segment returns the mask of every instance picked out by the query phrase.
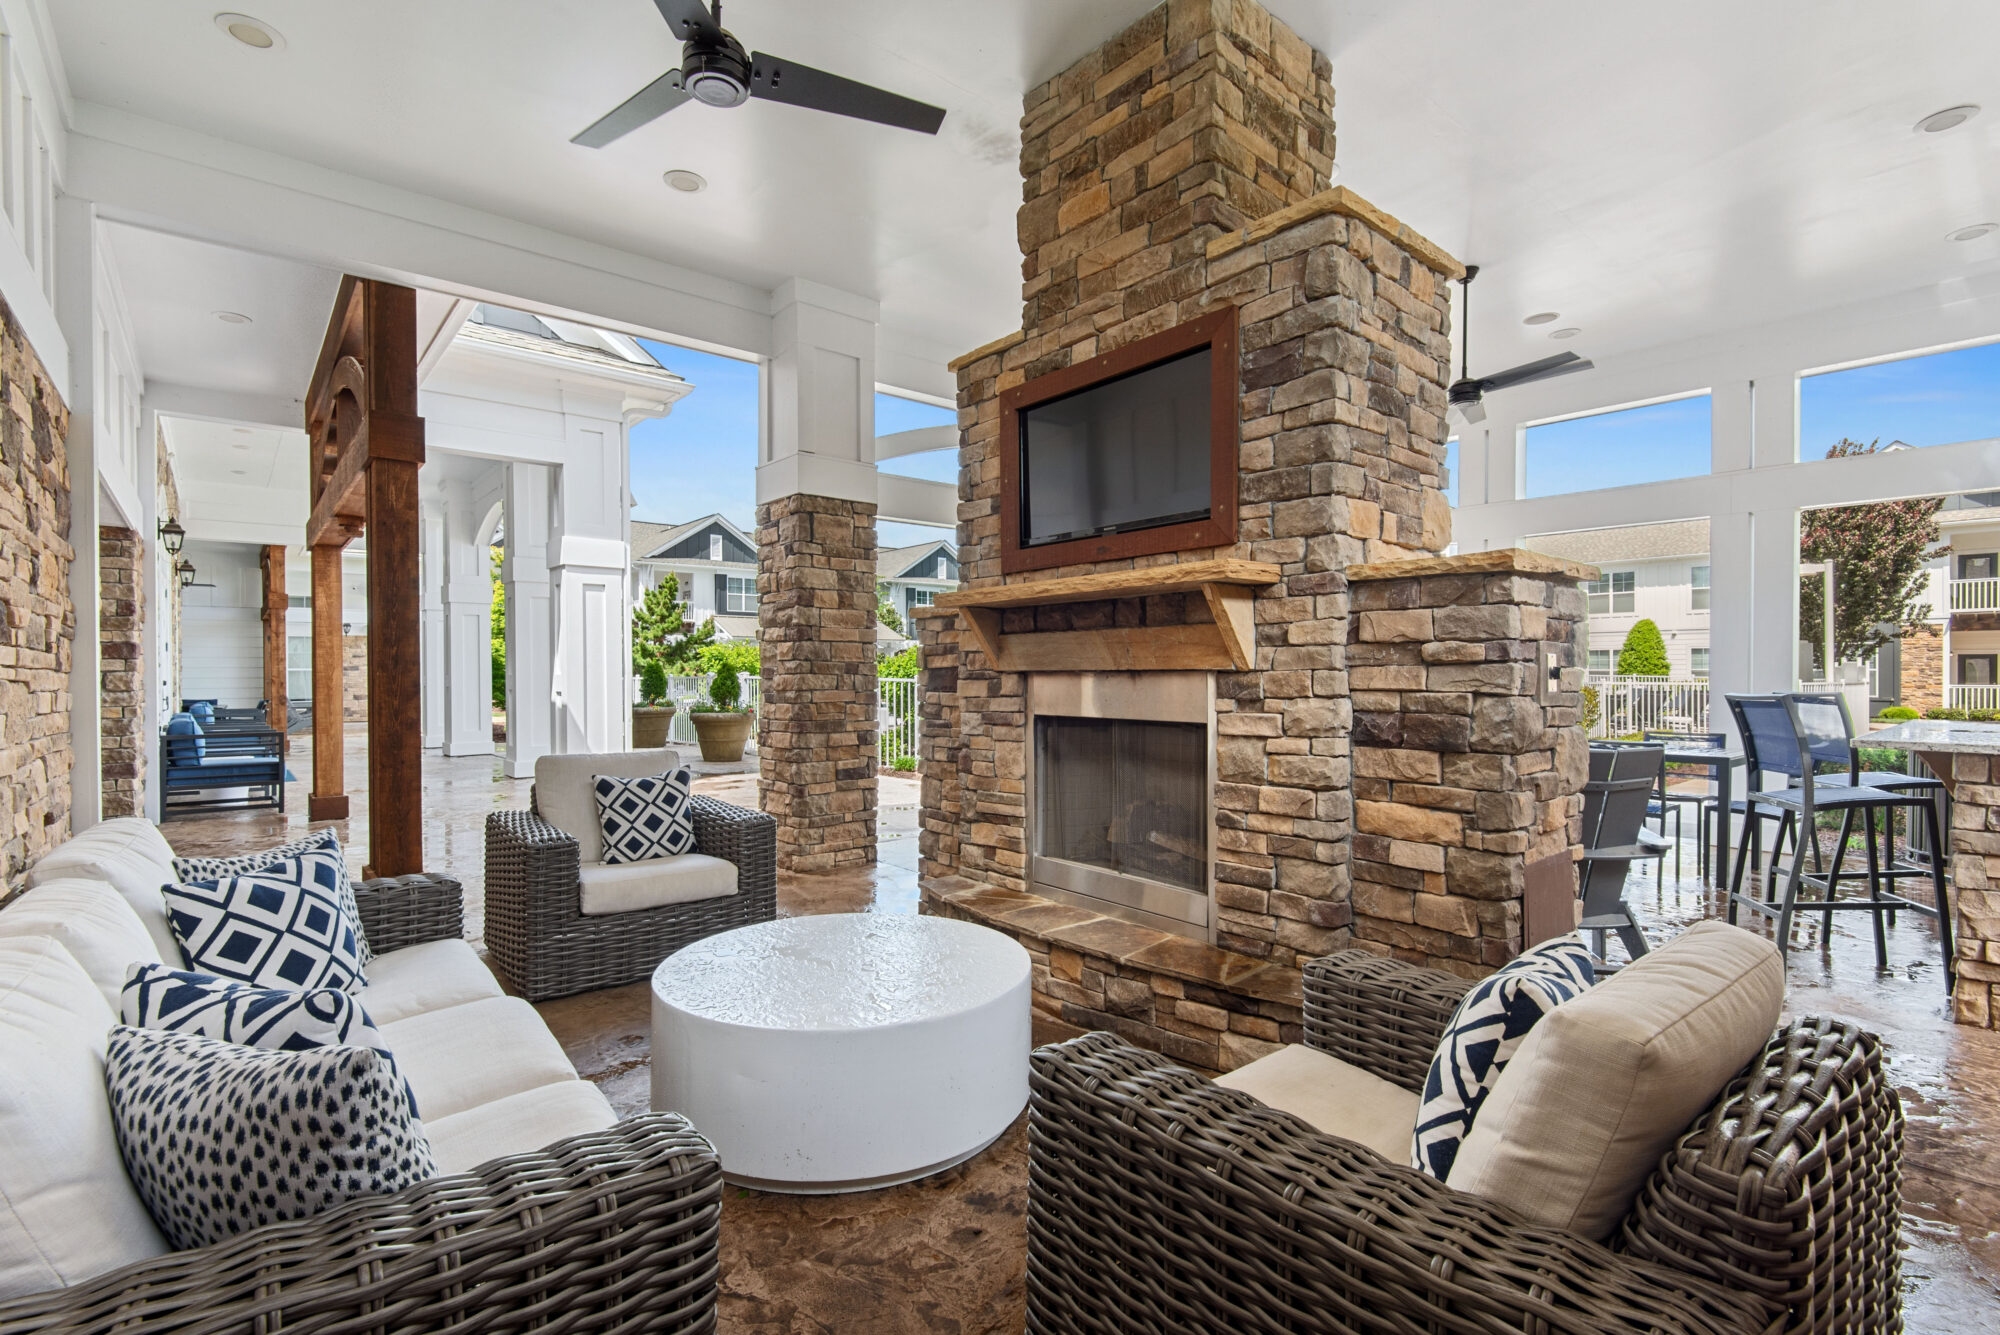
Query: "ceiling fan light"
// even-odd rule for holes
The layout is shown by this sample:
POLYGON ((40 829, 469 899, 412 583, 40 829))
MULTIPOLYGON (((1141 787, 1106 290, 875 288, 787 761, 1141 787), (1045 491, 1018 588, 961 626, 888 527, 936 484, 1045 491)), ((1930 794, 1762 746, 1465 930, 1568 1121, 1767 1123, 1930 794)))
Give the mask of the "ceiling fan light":
POLYGON ((1486 418, 1486 411, 1483 404, 1483 400, 1479 398, 1473 398, 1456 406, 1463 421, 1468 424, 1475 424, 1482 423, 1486 418))

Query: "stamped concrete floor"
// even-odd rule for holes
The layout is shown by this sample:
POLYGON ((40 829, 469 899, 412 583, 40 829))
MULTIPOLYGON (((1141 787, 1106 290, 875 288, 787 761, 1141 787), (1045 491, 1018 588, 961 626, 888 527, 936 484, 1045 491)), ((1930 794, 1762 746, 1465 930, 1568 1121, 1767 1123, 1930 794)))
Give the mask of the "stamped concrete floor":
MULTIPOLYGON (((765 1335, 1019 1332, 1024 1310, 1026 1143, 1024 1119, 974 1161, 919 1183, 854 1195, 798 1198, 729 1188, 723 1215, 721 1330, 765 1335)), ((1908 913, 1888 934, 1890 968, 1878 972, 1865 917, 1851 914, 1828 933, 1810 916, 1794 928, 1788 1002, 1795 1012, 1849 1016, 1884 1036, 1908 1120, 1904 1182, 1906 1319, 1911 1332, 2000 1333, 2000 1036, 1949 1024, 1934 929, 1908 913)), ((479 938, 484 813, 527 804, 528 782, 505 779, 495 757, 448 758, 426 753, 424 823, 427 866, 459 877, 467 888, 468 936, 479 938)), ((622 1113, 644 1111, 648 1102, 649 999, 643 983, 541 1005, 541 1011, 581 1072, 599 1085, 622 1113)), ((780 913, 916 912, 916 781, 896 775, 882 779, 878 865, 832 877, 781 876, 780 913)), ((164 831, 182 853, 225 853, 270 845, 303 832, 306 782, 289 785, 288 814, 244 812, 174 819, 164 831)), ((1654 941, 1719 910, 1718 898, 1695 878, 1691 846, 1682 877, 1634 873, 1627 894, 1654 941)), ((355 816, 338 827, 357 863, 366 845, 363 738, 357 729, 348 736, 347 772, 355 781, 355 816)), ((697 780, 698 790, 754 806, 754 775, 718 775, 697 780)), ((290 765, 302 777, 310 774, 309 740, 301 739, 290 765)), ((1038 1024, 1036 1042, 1068 1036, 1038 1024)))

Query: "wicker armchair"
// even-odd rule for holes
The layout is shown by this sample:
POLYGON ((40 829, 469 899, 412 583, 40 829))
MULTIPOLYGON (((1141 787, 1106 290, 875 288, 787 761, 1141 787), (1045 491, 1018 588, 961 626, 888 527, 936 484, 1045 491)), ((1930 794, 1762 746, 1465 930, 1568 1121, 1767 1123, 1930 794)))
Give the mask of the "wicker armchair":
MULTIPOLYGON (((1447 1186, 1103 1033, 1038 1050, 1032 1064, 1028 1295, 1030 1332, 1273 1331, 1902 1331, 1897 1200, 1903 1119, 1876 1037, 1834 1020, 1804 1019, 1783 1028, 1664 1158, 1609 1247, 1548 1227, 1522 1223, 1506 1209, 1447 1186)), ((1314 962, 1305 973, 1305 1042, 1406 1088, 1419 1089, 1438 1037, 1467 983, 1444 974, 1353 951, 1314 962)))
POLYGON ((492 963, 531 1000, 541 1000, 633 982, 649 976, 662 959, 698 939, 776 916, 776 825, 771 816, 698 795, 691 805, 698 851, 736 864, 738 889, 734 896, 594 917, 581 912, 578 842, 533 811, 497 811, 487 816, 485 854, 485 940, 492 963))

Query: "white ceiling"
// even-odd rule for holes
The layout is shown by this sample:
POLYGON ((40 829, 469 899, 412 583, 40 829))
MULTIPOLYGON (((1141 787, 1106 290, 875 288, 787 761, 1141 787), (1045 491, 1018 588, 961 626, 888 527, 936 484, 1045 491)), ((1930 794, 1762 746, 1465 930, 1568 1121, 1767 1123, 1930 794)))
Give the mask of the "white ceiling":
MULTIPOLYGON (((1948 244, 1945 232, 2000 213, 2000 7, 1989 0, 1928 0, 1919 8, 1859 0, 1692 0, 1676 5, 1607 5, 1588 0, 1268 0, 1272 9, 1333 59, 1341 181, 1483 269, 1473 326, 1476 373, 1569 347, 1590 355, 1654 346, 2000 268, 2000 236, 1948 244), (1948 136, 1913 135, 1919 116, 1968 100, 1989 110, 1948 136), (1558 310, 1560 324, 1528 330, 1522 316, 1558 310), (1552 346, 1546 331, 1573 323, 1584 337, 1552 346)), ((48 0, 74 96, 762 286, 795 274, 880 299, 885 325, 942 346, 967 349, 1018 324, 1017 145, 1020 94, 1150 7, 1147 0, 948 0, 729 0, 725 21, 746 43, 943 105, 949 114, 937 139, 757 102, 724 113, 689 105, 602 151, 573 148, 567 138, 678 60, 678 47, 648 0, 244 0, 287 39, 278 51, 254 53, 216 31, 212 6, 185 0, 48 0), (660 184, 667 167, 702 172, 710 189, 684 196, 660 184)), ((228 355, 217 328, 160 349, 167 358, 228 355)))

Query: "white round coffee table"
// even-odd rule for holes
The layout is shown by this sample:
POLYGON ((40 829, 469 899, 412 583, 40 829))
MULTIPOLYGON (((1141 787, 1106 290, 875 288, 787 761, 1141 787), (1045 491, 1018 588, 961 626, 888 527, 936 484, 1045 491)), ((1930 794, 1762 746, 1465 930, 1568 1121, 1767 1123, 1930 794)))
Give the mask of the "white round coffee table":
POLYGON ((652 979, 652 1108, 682 1113, 716 1146, 728 1181, 765 1190, 811 1193, 863 1190, 924 1177, 977 1154, 1006 1130, 1027 1102, 1030 1041, 1030 960, 1011 937, 973 924, 938 917, 843 914, 783 919, 747 926, 698 941, 664 960, 652 979))

